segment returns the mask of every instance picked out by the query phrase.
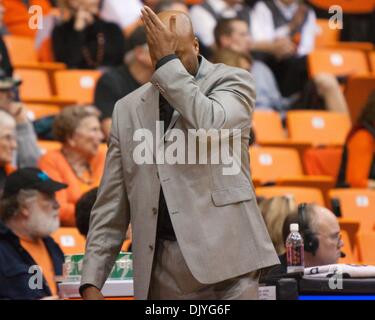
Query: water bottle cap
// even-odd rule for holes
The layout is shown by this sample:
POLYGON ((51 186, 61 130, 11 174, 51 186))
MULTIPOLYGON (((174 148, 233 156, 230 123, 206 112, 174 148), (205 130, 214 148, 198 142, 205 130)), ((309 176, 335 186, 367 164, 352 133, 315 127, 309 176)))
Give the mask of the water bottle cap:
POLYGON ((290 232, 298 232, 299 230, 299 225, 297 223, 293 223, 291 224, 290 225, 290 232))

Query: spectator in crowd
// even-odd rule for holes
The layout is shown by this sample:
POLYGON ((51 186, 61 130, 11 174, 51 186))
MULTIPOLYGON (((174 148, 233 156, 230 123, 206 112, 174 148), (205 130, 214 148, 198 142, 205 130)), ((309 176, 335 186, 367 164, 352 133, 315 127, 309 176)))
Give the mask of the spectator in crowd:
MULTIPOLYGON (((98 188, 94 188, 82 195, 82 197, 77 201, 75 209, 76 225, 80 233, 86 238, 89 230, 89 227, 91 212, 97 197, 98 188)), ((126 236, 126 240, 132 240, 132 235, 131 227, 130 225, 126 236)), ((131 250, 131 246, 127 250, 129 253, 131 250)))
POLYGON ((250 19, 250 8, 244 4, 242 0, 205 0, 202 4, 193 6, 190 11, 190 15, 192 20, 194 30, 201 43, 204 46, 208 48, 214 49, 215 45, 214 30, 218 20, 222 18, 240 18, 249 23, 250 19))
POLYGON ((137 27, 128 40, 128 51, 125 57, 125 63, 118 67, 111 69, 102 76, 98 81, 95 92, 95 104, 101 112, 102 120, 102 128, 106 139, 108 139, 112 121, 111 119, 114 106, 117 101, 149 81, 154 71, 148 49, 144 27, 137 27))
POLYGON ((297 207, 294 199, 286 196, 276 197, 268 199, 262 199, 259 204, 259 207, 261 211, 269 233, 274 246, 277 253, 280 256, 285 254, 285 243, 283 235, 283 227, 285 219, 291 214, 296 211, 297 207))
POLYGON ((271 67, 275 74, 282 94, 288 96, 294 93, 302 90, 307 78, 307 69, 306 56, 314 49, 316 32, 316 17, 313 9, 298 0, 268 0, 257 2, 251 14, 251 34, 253 38, 253 50, 266 53, 268 55, 263 57, 271 67))
POLYGON ((375 189, 375 90, 370 96, 357 122, 353 127, 346 139, 338 181, 338 187, 369 188, 375 189))
POLYGON ((56 139, 62 143, 62 149, 50 151, 40 159, 39 167, 56 180, 67 184, 68 188, 57 193, 57 198, 61 207, 60 214, 62 225, 67 226, 75 226, 75 204, 83 193, 99 185, 100 180, 103 172, 105 157, 105 152, 99 149, 103 136, 100 126, 99 117, 99 112, 96 108, 89 106, 74 106, 64 108, 54 121, 53 132, 56 139))
MULTIPOLYGON (((338 82, 334 76, 327 74, 319 74, 311 82, 307 84, 304 94, 300 95, 293 95, 289 97, 283 97, 280 91, 276 80, 273 73, 268 66, 261 61, 257 60, 252 60, 250 69, 255 81, 257 94, 256 107, 261 108, 268 108, 283 112, 290 109, 301 108, 319 108, 321 104, 323 108, 333 111, 347 112, 347 105, 338 82), (308 104, 306 95, 312 95, 313 93, 321 99, 321 102, 308 104)), ((220 19, 214 31, 216 44, 218 48, 227 48, 250 57, 250 50, 252 42, 247 23, 241 19, 234 18, 230 19, 220 19)))
POLYGON ((0 0, 0 68, 7 77, 11 77, 13 74, 13 69, 9 56, 2 34, 4 34, 6 30, 3 29, 5 29, 4 20, 4 15, 5 9, 2 0, 0 0))
POLYGON ((96 69, 102 67, 116 66, 121 64, 123 60, 125 40, 122 31, 116 24, 105 21, 98 17, 100 0, 62 0, 62 7, 68 10, 69 20, 55 27, 52 34, 52 43, 54 55, 57 61, 65 63, 69 68, 90 69, 96 69))
MULTIPOLYGON (((295 223, 299 223, 299 231, 304 240, 304 259, 305 267, 309 267, 326 265, 338 263, 339 259, 342 255, 341 250, 344 244, 341 238, 340 227, 336 217, 333 212, 328 209, 315 204, 300 204, 296 212, 288 216, 285 220, 283 227, 283 238, 285 243, 286 239, 290 232, 290 224, 295 223)), ((282 272, 286 272, 286 254, 279 257, 283 268, 282 272)))
POLYGON ((91 211, 96 200, 98 188, 94 188, 82 195, 82 196, 77 202, 75 207, 76 225, 81 235, 82 234, 86 238, 89 230, 89 224, 91 211))
POLYGON ((0 69, 0 109, 6 112, 12 116, 16 123, 16 132, 15 136, 17 139, 17 154, 14 155, 13 166, 21 168, 31 166, 36 166, 37 163, 40 156, 40 151, 37 142, 37 138, 32 124, 27 117, 27 109, 21 102, 15 102, 15 92, 21 83, 22 82, 14 78, 8 77, 0 69))
POLYGON ((64 256, 58 245, 50 238, 50 234, 60 227, 58 215, 59 205, 55 198, 55 192, 67 187, 63 184, 55 181, 37 168, 24 168, 16 171, 7 177, 3 195, 0 202, 0 299, 41 299, 45 297, 57 295, 57 285, 55 281, 55 276, 62 275, 62 266, 64 262, 64 256), (38 286, 33 288, 30 283, 38 286))
POLYGON ((15 152, 17 148, 16 135, 16 122, 13 117, 6 112, 0 109, 0 197, 5 183, 6 176, 7 176, 16 169, 14 167, 12 164, 13 157, 15 152))
POLYGON ((140 12, 143 6, 142 1, 140 0, 128 0, 124 1, 112 0, 103 0, 103 4, 100 13, 100 17, 104 20, 115 23, 124 31, 126 35, 130 35, 135 28, 140 25, 140 12))

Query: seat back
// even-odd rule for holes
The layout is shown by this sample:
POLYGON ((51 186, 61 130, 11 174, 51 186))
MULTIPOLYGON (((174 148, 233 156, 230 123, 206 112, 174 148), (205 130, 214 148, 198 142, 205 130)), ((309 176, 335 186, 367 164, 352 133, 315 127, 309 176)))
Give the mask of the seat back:
POLYGON ((15 69, 14 76, 19 78, 23 81, 20 87, 20 94, 21 100, 38 99, 44 99, 51 98, 52 92, 48 75, 46 71, 34 69, 15 69))
POLYGON ((5 35, 3 39, 6 45, 12 64, 16 65, 27 62, 37 62, 37 53, 35 47, 34 39, 30 37, 13 35, 5 35))
POLYGON ((64 70, 55 72, 55 81, 57 94, 60 98, 74 100, 80 104, 88 104, 93 103, 94 99, 94 94, 97 80, 98 80, 102 72, 95 70, 64 70))
POLYGON ((284 141, 287 139, 285 131, 282 126, 282 122, 280 116, 278 112, 270 111, 258 111, 258 110, 253 113, 253 128, 255 135, 256 143, 260 144, 270 142, 280 141, 284 141))
POLYGON ((66 227, 62 227, 52 234, 53 239, 57 242, 62 250, 66 255, 75 254, 84 254, 85 250, 85 244, 86 240, 79 232, 77 228, 66 227))
POLYGON ((375 6, 375 0, 366 0, 362 1, 354 0, 308 0, 311 4, 321 9, 328 11, 331 6, 340 6, 345 13, 350 14, 363 14, 370 13, 374 10, 375 6))
POLYGON ((26 107, 29 112, 31 116, 31 119, 36 120, 45 117, 58 114, 61 110, 58 106, 54 105, 42 104, 27 104, 26 107))
POLYGON ((273 182, 278 178, 303 175, 303 171, 298 152, 294 149, 288 148, 266 147, 250 147, 250 166, 253 178, 258 179, 262 182, 273 182))
POLYGON ((357 239, 361 263, 369 265, 375 265, 375 232, 370 232, 372 233, 360 233, 357 235, 357 239))
POLYGON ((295 200, 297 204, 304 203, 315 203, 324 206, 324 199, 322 193, 319 189, 313 188, 288 187, 281 186, 283 187, 260 187, 256 188, 256 195, 259 197, 270 198, 278 196, 287 196, 291 197, 295 200))
POLYGON ((317 32, 315 40, 315 44, 317 48, 326 46, 327 45, 331 45, 339 41, 340 34, 340 30, 336 29, 330 28, 329 21, 329 19, 317 19, 316 22, 318 31, 317 32))
POLYGON ((356 122, 362 111, 367 101, 369 96, 375 89, 375 71, 374 75, 366 76, 358 76, 352 77, 348 79, 345 91, 345 97, 347 102, 350 115, 352 123, 356 123, 356 122))
POLYGON ((331 49, 326 48, 322 49, 317 49, 308 55, 308 70, 311 77, 313 77, 321 73, 328 73, 337 76, 369 75, 369 71, 367 58, 365 53, 359 50, 343 49, 331 49))
POLYGON ((62 145, 60 142, 56 141, 38 140, 38 142, 37 142, 42 154, 44 154, 48 152, 48 151, 61 149, 62 145))
POLYGON ((342 217, 359 221, 360 223, 360 232, 369 232, 374 230, 375 220, 375 191, 367 189, 334 189, 329 192, 329 196, 331 200, 336 199, 339 201, 341 212, 342 217))
POLYGON ((345 113, 322 111, 308 111, 299 110, 295 111, 289 111, 287 114, 287 124, 290 140, 298 142, 308 142, 315 146, 328 145, 340 146, 344 144, 347 136, 351 128, 351 123, 349 115, 345 113))

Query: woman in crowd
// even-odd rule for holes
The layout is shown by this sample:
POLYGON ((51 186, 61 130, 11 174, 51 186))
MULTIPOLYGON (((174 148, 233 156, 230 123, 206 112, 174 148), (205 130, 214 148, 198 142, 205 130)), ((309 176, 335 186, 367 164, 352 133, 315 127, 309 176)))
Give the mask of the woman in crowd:
POLYGON ((67 11, 68 20, 54 28, 52 35, 52 45, 55 59, 66 64, 69 68, 88 69, 96 69, 101 67, 114 66, 122 64, 124 52, 124 37, 120 28, 116 24, 104 21, 98 16, 100 8, 100 0, 60 0, 61 7, 67 11))
POLYGON ((347 138, 343 154, 338 181, 338 187, 370 188, 375 189, 375 90, 370 96, 357 122, 353 127, 347 138))
POLYGON ((16 169, 11 165, 13 157, 17 147, 16 136, 16 122, 12 116, 6 112, 0 109, 0 195, 1 195, 4 185, 6 177, 16 169))
POLYGON ((64 108, 60 114, 56 117, 53 128, 53 132, 56 139, 62 143, 62 149, 50 151, 40 159, 39 167, 49 175, 53 179, 67 184, 68 188, 57 193, 57 199, 61 205, 60 214, 62 225, 67 226, 75 226, 75 205, 79 198, 87 191, 99 185, 100 180, 103 172, 105 157, 105 152, 99 148, 104 136, 100 128, 99 113, 94 107, 88 106, 74 106, 64 108))
POLYGON ((287 216, 296 211, 297 207, 296 203, 293 198, 284 196, 280 197, 273 197, 275 198, 260 200, 259 207, 261 211, 268 230, 270 236, 276 251, 279 256, 285 255, 285 246, 283 238, 283 226, 287 216))

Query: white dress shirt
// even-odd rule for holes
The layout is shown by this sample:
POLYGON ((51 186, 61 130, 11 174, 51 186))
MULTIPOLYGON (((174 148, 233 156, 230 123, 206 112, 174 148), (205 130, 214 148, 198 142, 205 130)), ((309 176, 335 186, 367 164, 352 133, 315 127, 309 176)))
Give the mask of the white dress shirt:
POLYGON ((133 23, 140 18, 141 12, 141 8, 144 6, 140 0, 104 0, 103 6, 100 13, 101 18, 107 21, 117 23, 121 29, 125 29, 129 25, 133 23))
MULTIPOLYGON (((289 36, 290 32, 289 26, 285 25, 276 29, 274 25, 272 13, 264 2, 258 2, 255 6, 251 14, 251 33, 254 41, 274 41, 275 39, 289 36)), ((317 31, 316 20, 316 16, 314 11, 311 8, 308 12, 307 19, 301 31, 301 40, 296 53, 300 56, 308 55, 314 48, 315 42, 315 38, 317 31)), ((298 3, 296 2, 289 6, 287 6, 279 0, 274 0, 276 5, 287 19, 291 19, 298 9, 298 3)))
MULTIPOLYGON (((215 44, 214 32, 217 22, 213 15, 200 5, 195 5, 190 9, 190 14, 195 34, 205 46, 209 47, 215 44)), ((233 18, 237 16, 237 12, 242 8, 242 5, 229 6, 224 0, 206 0, 209 4, 217 14, 225 18, 233 18)))

